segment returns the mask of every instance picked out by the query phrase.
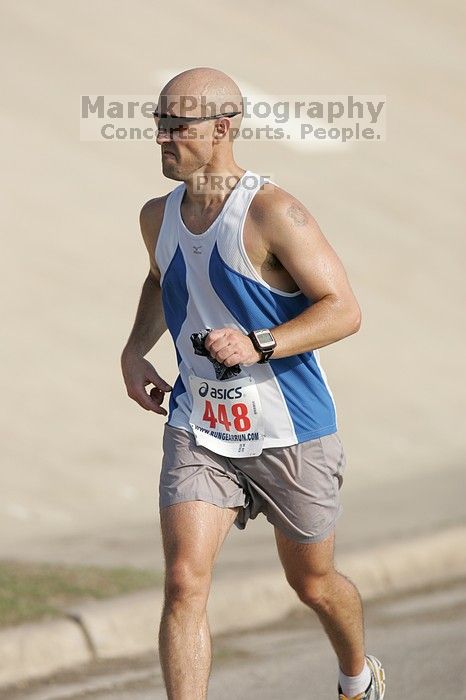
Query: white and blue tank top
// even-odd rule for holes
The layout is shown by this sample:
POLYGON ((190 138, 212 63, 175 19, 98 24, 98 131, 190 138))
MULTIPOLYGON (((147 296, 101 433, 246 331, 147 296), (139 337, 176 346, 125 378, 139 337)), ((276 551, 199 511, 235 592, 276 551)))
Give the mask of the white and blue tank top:
MULTIPOLYGON (((168 196, 155 252, 156 263, 160 271, 163 305, 166 322, 175 346, 179 372, 170 395, 168 424, 192 432, 189 420, 192 408, 192 398, 189 379, 190 373, 208 379, 215 379, 215 368, 208 358, 194 353, 191 335, 207 328, 214 329, 226 327, 236 328, 247 334, 252 330, 277 326, 295 317, 313 303, 300 291, 289 293, 274 288, 261 278, 248 258, 243 241, 243 229, 248 210, 254 196, 265 180, 258 175, 247 170, 228 197, 218 217, 204 233, 194 234, 187 229, 181 217, 180 207, 186 188, 184 183, 175 188, 168 196)), ((250 375, 257 384, 264 418, 265 435, 264 448, 288 446, 337 432, 337 420, 335 403, 324 371, 320 363, 318 350, 296 355, 242 368, 238 378, 250 375)))

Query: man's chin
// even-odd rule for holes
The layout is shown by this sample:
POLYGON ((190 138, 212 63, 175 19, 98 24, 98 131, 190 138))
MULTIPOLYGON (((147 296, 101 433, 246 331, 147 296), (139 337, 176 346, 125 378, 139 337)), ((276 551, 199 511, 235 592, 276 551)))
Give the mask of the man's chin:
POLYGON ((170 179, 174 180, 179 181, 183 179, 175 162, 168 162, 162 160, 162 171, 164 176, 170 179))

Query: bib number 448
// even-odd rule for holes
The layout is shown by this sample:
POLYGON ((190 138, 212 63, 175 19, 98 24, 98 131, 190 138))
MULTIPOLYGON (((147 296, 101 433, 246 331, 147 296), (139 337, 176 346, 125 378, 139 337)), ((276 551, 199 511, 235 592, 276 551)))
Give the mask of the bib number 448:
POLYGON ((221 403, 216 405, 217 411, 216 415, 212 403, 206 399, 203 417, 203 421, 209 423, 211 429, 215 429, 217 423, 223 425, 226 431, 230 432, 233 423, 234 429, 239 432, 245 432, 251 429, 251 422, 248 416, 248 409, 245 403, 235 403, 231 404, 231 415, 228 414, 227 406, 221 403))
POLYGON ((193 401, 189 422, 194 434, 196 443, 216 453, 230 458, 241 457, 254 457, 261 454, 265 437, 264 430, 264 422, 258 390, 254 379, 249 376, 224 381, 203 378, 191 373, 189 379, 193 401))

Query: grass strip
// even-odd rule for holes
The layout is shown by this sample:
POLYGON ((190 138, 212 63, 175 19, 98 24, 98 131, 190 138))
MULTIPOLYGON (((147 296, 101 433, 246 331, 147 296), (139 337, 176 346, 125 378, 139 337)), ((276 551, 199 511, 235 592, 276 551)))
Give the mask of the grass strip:
POLYGON ((12 561, 2 561, 0 565, 0 626, 15 625, 23 622, 62 616, 65 607, 73 603, 107 598, 162 585, 162 573, 129 567, 107 568, 92 566, 73 566, 44 563, 28 563, 12 561))

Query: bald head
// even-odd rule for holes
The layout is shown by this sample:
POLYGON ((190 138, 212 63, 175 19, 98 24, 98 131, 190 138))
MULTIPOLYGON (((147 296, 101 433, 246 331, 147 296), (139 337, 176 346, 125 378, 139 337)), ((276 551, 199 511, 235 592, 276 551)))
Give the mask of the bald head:
MULTIPOLYGON (((237 112, 242 113, 242 95, 236 83, 226 74, 216 69, 205 67, 200 67, 187 70, 177 75, 168 82, 161 91, 158 108, 159 112, 175 114, 182 116, 198 117, 237 112)), ((234 126, 238 126, 241 119, 241 114, 235 118, 234 126)))
POLYGON ((162 166, 164 174, 171 179, 189 181, 195 173, 210 171, 215 172, 235 172, 239 169, 234 160, 232 151, 234 139, 240 131, 243 104, 241 92, 235 82, 226 73, 210 68, 203 67, 186 70, 173 78, 164 86, 159 97, 157 109, 158 129, 157 142, 162 148, 162 166), (170 121, 169 116, 183 118, 170 121), (174 126, 170 130, 170 122, 174 126))

